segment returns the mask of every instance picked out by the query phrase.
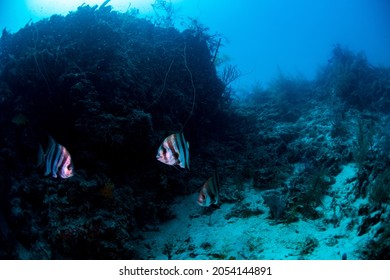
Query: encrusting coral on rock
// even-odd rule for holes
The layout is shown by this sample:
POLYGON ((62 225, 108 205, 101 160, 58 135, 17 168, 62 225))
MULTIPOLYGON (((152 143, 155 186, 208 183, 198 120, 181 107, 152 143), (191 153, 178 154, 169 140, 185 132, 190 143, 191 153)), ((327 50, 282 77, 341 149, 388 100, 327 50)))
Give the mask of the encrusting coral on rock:
POLYGON ((235 99, 229 83, 239 75, 237 68, 229 67, 232 77, 219 77, 214 62, 220 42, 197 25, 182 32, 170 26, 164 27, 128 13, 116 12, 106 5, 92 7, 84 5, 65 16, 56 15, 35 23, 31 22, 14 34, 4 31, 0 40, 0 247, 1 259, 196 259, 311 259, 355 259, 389 259, 389 204, 390 90, 390 70, 370 65, 362 54, 354 54, 336 44, 329 62, 313 81, 279 75, 268 88, 255 88, 245 97, 235 99), (175 159, 173 167, 156 161, 156 152, 167 135, 182 135, 186 149, 173 147, 172 141, 161 147, 161 154, 166 154, 167 146, 175 159), (47 173, 56 175, 64 155, 72 164, 72 176, 47 176, 37 166, 38 148, 45 145, 51 136, 54 140, 48 149, 40 149, 47 173), (218 167, 219 180, 211 179, 202 194, 215 194, 215 199, 200 208, 195 199, 201 187, 218 167), (191 165, 177 162, 187 158, 171 151, 190 152, 191 165))

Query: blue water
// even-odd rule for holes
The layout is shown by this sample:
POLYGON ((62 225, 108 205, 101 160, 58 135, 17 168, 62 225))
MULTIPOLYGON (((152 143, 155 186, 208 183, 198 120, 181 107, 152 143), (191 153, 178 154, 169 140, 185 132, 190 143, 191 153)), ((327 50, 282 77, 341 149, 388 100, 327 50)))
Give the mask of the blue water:
POLYGON ((0 127, 0 258, 21 259, 164 259, 390 259, 390 222, 389 205, 390 158, 388 152, 390 145, 390 2, 382 0, 279 1, 163 1, 106 1, 114 10, 97 1, 51 1, 2 1, 0 7, 0 127))
MULTIPOLYGON (((211 0, 172 0, 175 10, 175 22, 178 29, 190 17, 198 20, 214 32, 224 35, 223 46, 220 51, 231 63, 236 64, 243 74, 235 84, 238 89, 248 89, 258 82, 265 85, 280 71, 289 75, 301 75, 309 79, 314 78, 319 67, 329 58, 331 51, 337 43, 355 52, 364 51, 369 61, 375 65, 390 66, 390 0, 328 0, 324 1, 300 0, 293 1, 283 0, 211 0)), ((25 25, 31 19, 35 21, 48 16, 53 12, 67 14, 70 8, 47 3, 64 1, 15 0, 3 0, 0 4, 0 28, 6 28, 14 32, 25 25)), ((132 1, 131 7, 139 8, 141 12, 151 13, 150 4, 153 0, 139 1, 132 1)), ((114 0, 110 2, 113 7, 123 11, 130 5, 128 0, 114 0)), ((93 0, 75 0, 72 8, 85 3, 100 4, 104 1, 93 0)))

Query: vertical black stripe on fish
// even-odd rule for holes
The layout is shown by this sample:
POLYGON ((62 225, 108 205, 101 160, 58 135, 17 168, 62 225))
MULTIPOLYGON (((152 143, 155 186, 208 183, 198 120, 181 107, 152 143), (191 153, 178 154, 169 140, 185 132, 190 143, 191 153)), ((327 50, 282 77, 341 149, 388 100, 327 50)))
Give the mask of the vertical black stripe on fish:
POLYGON ((212 176, 210 185, 210 193, 211 203, 214 203, 215 202, 216 194, 216 187, 215 176, 212 176))
POLYGON ((53 177, 57 177, 57 174, 59 169, 61 165, 61 161, 60 163, 63 154, 62 147, 61 145, 57 144, 56 147, 56 154, 53 162, 52 163, 52 175, 53 177))
POLYGON ((166 143, 164 142, 163 142, 160 148, 161 154, 159 152, 159 155, 164 159, 162 160, 167 161, 167 155, 168 151, 166 147, 165 148, 166 143))
POLYGON ((174 134, 173 136, 168 138, 166 144, 167 142, 167 145, 172 154, 172 155, 175 159, 176 160, 177 160, 179 156, 177 148, 175 144, 176 144, 176 140, 175 140, 176 138, 174 134))
POLYGON ((176 133, 175 136, 177 141, 176 141, 178 149, 179 157, 179 163, 184 165, 185 168, 185 152, 183 144, 182 133, 176 133))
POLYGON ((52 169, 52 165, 55 154, 55 152, 56 144, 55 144, 53 139, 50 138, 49 143, 46 154, 46 158, 45 165, 46 163, 45 170, 45 176, 49 175, 52 169))
POLYGON ((213 201, 214 203, 218 203, 219 199, 219 177, 217 171, 215 171, 214 175, 212 177, 212 185, 213 201))
POLYGON ((185 164, 188 169, 190 169, 189 166, 189 146, 187 141, 185 140, 184 135, 182 132, 183 138, 183 144, 185 152, 185 164))
POLYGON ((64 146, 61 146, 61 156, 59 161, 58 170, 59 175, 63 178, 63 177, 65 173, 68 168, 68 166, 66 166, 67 162, 70 157, 70 154, 69 154, 64 146))
POLYGON ((65 147, 60 145, 59 144, 60 148, 60 158, 58 162, 57 174, 58 172, 62 177, 63 171, 65 169, 65 165, 68 157, 68 154, 65 147))
POLYGON ((189 154, 188 156, 187 142, 185 140, 184 135, 182 132, 177 135, 179 135, 181 151, 183 154, 183 161, 184 167, 190 168, 189 167, 188 158, 189 154))

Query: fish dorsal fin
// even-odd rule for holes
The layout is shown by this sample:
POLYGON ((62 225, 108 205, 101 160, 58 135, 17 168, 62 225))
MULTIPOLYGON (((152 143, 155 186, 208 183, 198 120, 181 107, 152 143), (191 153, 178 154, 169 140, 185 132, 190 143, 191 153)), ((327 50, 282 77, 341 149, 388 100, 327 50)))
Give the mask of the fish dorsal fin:
POLYGON ((38 152, 37 167, 42 167, 45 161, 45 155, 41 144, 39 144, 38 152))

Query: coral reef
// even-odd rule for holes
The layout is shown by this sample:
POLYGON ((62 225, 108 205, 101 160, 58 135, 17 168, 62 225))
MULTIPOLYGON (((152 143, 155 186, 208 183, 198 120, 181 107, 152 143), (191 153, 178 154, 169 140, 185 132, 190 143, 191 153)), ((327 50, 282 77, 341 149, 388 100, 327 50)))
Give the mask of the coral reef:
MULTIPOLYGON (((213 63, 216 40, 205 27, 195 22, 182 32, 172 27, 172 18, 158 18, 155 22, 127 13, 113 12, 109 6, 83 6, 65 16, 55 15, 39 22, 29 23, 15 34, 4 31, 0 40, 0 134, 0 242, 0 259, 97 259, 210 258, 214 259, 295 258, 312 258, 325 247, 331 254, 324 257, 381 259, 389 257, 389 211, 390 83, 390 69, 370 65, 363 54, 355 54, 336 44, 329 61, 312 81, 280 75, 266 89, 259 87, 242 99, 234 99, 230 83, 241 74, 235 66, 227 66, 220 79, 213 63), (68 179, 45 177, 36 165, 38 146, 47 142, 48 134, 60 142, 72 155, 75 175, 68 179), (182 131, 190 143, 191 171, 176 169, 158 162, 154 155, 166 135, 182 131), (220 206, 199 208, 193 196, 217 166, 220 172, 221 184, 220 206), (358 251, 342 245, 349 235, 360 239, 358 246, 368 248, 358 251), (286 247, 284 253, 269 248, 274 240, 286 247), (229 231, 229 235, 217 235, 221 229, 229 231), (169 224, 172 231, 158 231, 169 224), (275 236, 274 231, 281 232, 283 236, 275 236)), ((169 15, 173 13, 168 6, 156 6, 169 15)))
MULTIPOLYGON (((173 28, 164 28, 130 14, 114 12, 109 6, 93 7, 84 5, 65 16, 56 15, 35 23, 29 23, 15 34, 4 32, 0 42, 0 105, 1 157, 2 177, 0 189, 1 211, 5 213, 1 223, 10 228, 14 241, 3 258, 107 259, 138 258, 133 243, 147 227, 172 218, 169 207, 173 196, 193 189, 187 186, 190 174, 173 172, 155 161, 157 144, 168 134, 183 129, 186 121, 185 133, 193 146, 192 155, 196 159, 199 138, 218 137, 210 128, 214 117, 223 118, 220 103, 224 88, 211 61, 212 57, 207 42, 190 30, 180 32, 173 28), (71 153, 76 175, 68 180, 45 178, 36 167, 38 146, 47 142, 47 134, 60 141, 71 153), (196 89, 196 99, 192 96, 196 89)), ((192 164, 195 169, 205 166, 209 171, 212 166, 194 160, 192 164)))

